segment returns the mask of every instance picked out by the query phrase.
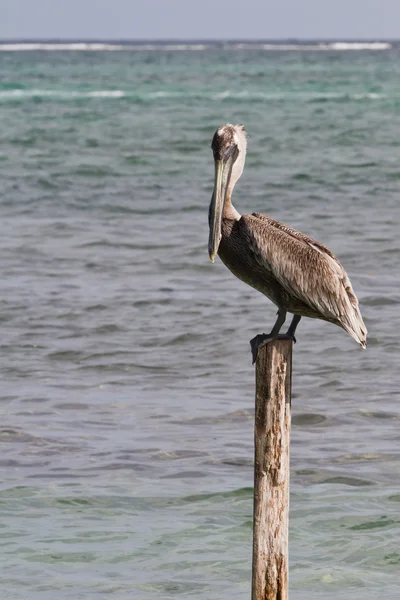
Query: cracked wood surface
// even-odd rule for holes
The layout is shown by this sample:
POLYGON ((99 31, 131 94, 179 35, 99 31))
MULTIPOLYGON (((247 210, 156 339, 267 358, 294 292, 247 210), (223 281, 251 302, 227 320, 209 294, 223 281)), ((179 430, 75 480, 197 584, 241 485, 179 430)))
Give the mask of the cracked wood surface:
POLYGON ((275 340, 260 347, 256 364, 255 456, 254 477, 253 558, 252 583, 252 600, 288 600, 288 529, 290 458, 291 402, 292 346, 291 340, 275 340))

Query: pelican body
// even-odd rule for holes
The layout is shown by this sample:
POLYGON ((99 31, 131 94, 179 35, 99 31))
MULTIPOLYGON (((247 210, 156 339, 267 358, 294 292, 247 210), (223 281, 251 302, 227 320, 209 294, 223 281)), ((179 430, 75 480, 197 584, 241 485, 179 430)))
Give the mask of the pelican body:
POLYGON ((278 318, 270 334, 259 334, 250 342, 254 361, 257 355, 257 349, 261 344, 277 338, 289 338, 295 340, 294 334, 301 317, 317 318, 336 324, 349 333, 365 349, 367 331, 359 309, 358 301, 346 272, 334 254, 323 244, 267 216, 257 213, 240 215, 231 203, 233 188, 243 172, 247 146, 246 132, 243 126, 227 124, 219 128, 214 135, 211 145, 215 163, 215 175, 214 188, 209 210, 209 255, 212 262, 217 254, 234 275, 269 298, 278 308, 278 318), (287 312, 295 315, 287 332, 283 337, 279 332, 285 321, 287 312))

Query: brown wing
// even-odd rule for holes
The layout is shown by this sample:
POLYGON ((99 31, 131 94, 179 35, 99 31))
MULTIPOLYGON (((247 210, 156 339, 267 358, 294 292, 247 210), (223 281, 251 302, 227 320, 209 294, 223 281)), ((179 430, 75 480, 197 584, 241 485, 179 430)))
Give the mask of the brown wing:
POLYGON ((285 224, 271 218, 265 215, 258 213, 252 213, 252 215, 258 219, 267 223, 276 228, 286 232, 293 237, 297 239, 302 240, 308 244, 312 244, 330 256, 334 259, 337 260, 336 256, 333 254, 329 248, 320 242, 314 240, 310 237, 305 234, 294 229, 285 224))
POLYGON ((320 313, 323 318, 339 322, 356 340, 365 342, 366 329, 358 308, 358 301, 345 270, 334 255, 326 246, 287 226, 266 216, 255 213, 251 215, 243 215, 241 219, 245 227, 251 248, 258 263, 270 271, 279 282, 289 293, 320 313))

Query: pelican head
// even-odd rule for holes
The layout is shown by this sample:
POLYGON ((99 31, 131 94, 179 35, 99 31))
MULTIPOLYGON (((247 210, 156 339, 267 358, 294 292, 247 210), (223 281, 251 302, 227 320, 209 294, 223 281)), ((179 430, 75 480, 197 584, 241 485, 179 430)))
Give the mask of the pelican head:
POLYGON ((247 144, 245 128, 241 125, 226 124, 218 129, 215 133, 212 142, 211 147, 213 151, 215 166, 215 171, 214 188, 209 211, 209 224, 210 228, 208 249, 210 258, 213 263, 218 250, 221 237, 221 228, 224 206, 226 201, 230 202, 231 195, 235 184, 242 174, 245 160, 247 144))

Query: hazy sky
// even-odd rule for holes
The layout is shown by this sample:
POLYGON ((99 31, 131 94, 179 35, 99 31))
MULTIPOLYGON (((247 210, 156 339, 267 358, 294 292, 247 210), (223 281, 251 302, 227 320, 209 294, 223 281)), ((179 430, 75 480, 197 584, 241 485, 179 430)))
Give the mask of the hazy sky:
POLYGON ((227 38, 380 38, 400 38, 400 0, 0 0, 0 38, 96 38, 121 39, 156 38, 160 39, 227 38))

